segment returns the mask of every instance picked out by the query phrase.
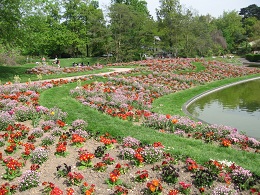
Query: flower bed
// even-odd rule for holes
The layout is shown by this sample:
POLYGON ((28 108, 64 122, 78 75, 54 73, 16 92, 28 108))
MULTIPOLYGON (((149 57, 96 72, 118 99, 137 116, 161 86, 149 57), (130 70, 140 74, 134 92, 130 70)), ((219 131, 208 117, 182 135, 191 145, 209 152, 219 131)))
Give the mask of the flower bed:
MULTIPOLYGON (((0 143, 0 158, 3 165, 0 169, 3 174, 1 178, 0 194, 10 194, 14 193, 21 194, 104 194, 170 194, 218 194, 222 193, 233 194, 259 194, 259 178, 249 171, 233 162, 229 162, 223 159, 211 159, 200 165, 193 159, 179 155, 175 156, 168 153, 168 148, 164 147, 163 143, 158 142, 148 145, 132 137, 115 138, 108 134, 102 135, 89 132, 87 126, 87 121, 79 119, 69 125, 65 124, 67 114, 58 108, 47 108, 39 105, 38 100, 39 93, 43 90, 67 83, 63 80, 53 82, 33 83, 14 85, 0 85, 0 92, 0 135, 1 139, 0 143)), ((200 130, 202 124, 197 124, 185 118, 167 115, 158 115, 158 120, 155 114, 147 110, 139 110, 130 105, 126 107, 117 107, 114 112, 120 111, 123 117, 124 110, 119 108, 130 109, 136 115, 141 117, 137 120, 144 120, 148 126, 162 125, 167 132, 183 128, 200 130), (151 116, 155 123, 149 121, 151 116), (159 118, 164 123, 158 123, 159 118)), ((117 92, 116 87, 112 85, 107 88, 102 88, 105 94, 117 92)), ((211 127, 209 134, 201 136, 210 140, 216 132, 210 133, 215 127, 211 127)), ((140 88, 144 93, 142 98, 150 100, 145 90, 140 88)), ((223 140, 223 145, 229 146, 231 142, 223 140)), ((131 92, 125 97, 131 96, 131 92)), ((222 134, 226 134, 225 128, 222 134)), ((120 106, 122 101, 118 101, 120 106)), ((216 131, 221 131, 218 127, 216 131)))
POLYGON ((158 114, 152 112, 152 104, 155 99, 164 95, 193 87, 193 86, 203 84, 217 80, 234 77, 240 77, 246 75, 260 73, 260 69, 236 66, 214 61, 208 62, 198 59, 169 59, 165 60, 159 60, 136 62, 142 64, 143 69, 135 69, 126 73, 116 73, 117 77, 108 77, 108 82, 94 82, 71 90, 71 95, 76 98, 85 105, 96 109, 114 117, 117 117, 122 119, 141 123, 145 126, 164 132, 173 133, 177 135, 203 140, 208 143, 215 142, 224 147, 229 147, 234 145, 244 150, 254 152, 259 152, 260 146, 260 142, 255 139, 239 133, 236 129, 227 126, 207 125, 191 120, 187 117, 174 116, 158 114), (195 71, 196 67, 191 62, 200 62, 206 68, 202 71, 198 72, 195 71), (195 70, 193 71, 183 71, 185 70, 195 70))
POLYGON ((41 65, 43 66, 38 66, 27 70, 26 73, 29 74, 45 75, 56 74, 68 73, 83 72, 97 70, 101 69, 104 67, 101 65, 86 66, 78 67, 68 67, 60 68, 55 66, 45 65, 41 65))

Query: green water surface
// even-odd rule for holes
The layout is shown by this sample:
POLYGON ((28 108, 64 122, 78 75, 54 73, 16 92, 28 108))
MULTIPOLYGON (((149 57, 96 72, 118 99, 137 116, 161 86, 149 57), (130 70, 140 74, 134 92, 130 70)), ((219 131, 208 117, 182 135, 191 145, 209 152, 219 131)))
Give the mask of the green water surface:
POLYGON ((260 79, 250 81, 231 86, 215 92, 209 94, 200 98, 190 105, 187 109, 193 116, 201 120, 211 124, 221 124, 229 126, 236 128, 241 132, 245 132, 249 137, 260 138, 260 79))

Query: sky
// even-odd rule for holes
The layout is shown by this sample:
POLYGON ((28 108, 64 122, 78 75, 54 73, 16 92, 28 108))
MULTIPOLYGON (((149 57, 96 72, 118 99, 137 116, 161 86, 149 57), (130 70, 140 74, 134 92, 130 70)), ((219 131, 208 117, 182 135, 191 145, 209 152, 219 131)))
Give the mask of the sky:
MULTIPOLYGON (((197 12, 200 15, 205 15, 209 14, 212 16, 217 18, 223 14, 223 11, 227 11, 227 12, 235 10, 235 11, 239 12, 241 8, 244 8, 249 6, 250 5, 255 4, 260 7, 260 0, 179 0, 181 5, 185 6, 185 7, 197 12)), ((148 9, 151 15, 156 19, 156 8, 159 8, 160 5, 159 0, 146 0, 148 9)), ((106 6, 110 5, 111 0, 99 0, 99 4, 102 9, 105 9, 106 6)))

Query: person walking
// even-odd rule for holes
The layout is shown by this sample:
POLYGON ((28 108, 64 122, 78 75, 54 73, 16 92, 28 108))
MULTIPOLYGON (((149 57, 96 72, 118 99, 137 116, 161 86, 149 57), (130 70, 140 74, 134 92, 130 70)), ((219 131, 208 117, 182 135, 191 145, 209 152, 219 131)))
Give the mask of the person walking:
POLYGON ((46 60, 44 56, 42 58, 42 63, 45 67, 46 63, 46 60))

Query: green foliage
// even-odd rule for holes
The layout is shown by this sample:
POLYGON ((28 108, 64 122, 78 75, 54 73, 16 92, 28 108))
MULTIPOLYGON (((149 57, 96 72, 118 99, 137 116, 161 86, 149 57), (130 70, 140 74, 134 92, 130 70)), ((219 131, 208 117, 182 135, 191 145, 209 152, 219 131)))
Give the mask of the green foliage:
POLYGON ((260 6, 259 8, 256 4, 252 4, 252 5, 247 6, 249 7, 241 8, 241 9, 239 13, 239 15, 242 15, 243 17, 243 19, 250 18, 250 17, 254 17, 258 19, 259 21, 260 19, 260 6))
POLYGON ((246 57, 247 60, 251 62, 255 62, 260 61, 260 54, 247 54, 246 57))
POLYGON ((180 171, 173 166, 174 165, 168 164, 170 165, 166 164, 168 165, 164 165, 162 169, 162 175, 161 173, 163 180, 164 181, 168 183, 172 183, 175 184, 178 180, 179 174, 178 172, 180 171))
POLYGON ((212 186, 214 180, 216 180, 217 176, 218 175, 216 175, 207 169, 200 169, 196 171, 194 177, 193 175, 194 179, 194 182, 195 186, 200 187, 211 187, 211 184, 212 186))
POLYGON ((63 1, 57 0, 22 0, 13 2, 6 0, 0 2, 0 42, 5 48, 4 53, 0 47, 0 64, 22 64, 26 59, 19 54, 30 56, 42 56, 54 58, 56 55, 59 58, 111 55, 107 60, 114 59, 118 62, 124 61, 141 60, 145 54, 152 56, 160 55, 164 53, 182 57, 192 57, 201 56, 222 55, 228 52, 238 52, 242 54, 246 53, 248 42, 260 39, 260 34, 259 7, 254 4, 242 9, 239 14, 234 11, 228 12, 224 12, 222 16, 216 19, 209 15, 199 16, 190 9, 184 9, 179 0, 160 0, 160 6, 157 10, 157 20, 154 20, 149 14, 147 7, 147 2, 142 0, 113 0, 108 8, 107 18, 102 9, 99 8, 98 1, 82 0, 67 0, 63 1), (154 38, 158 36, 160 40, 154 38))

